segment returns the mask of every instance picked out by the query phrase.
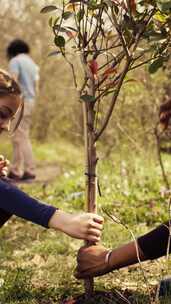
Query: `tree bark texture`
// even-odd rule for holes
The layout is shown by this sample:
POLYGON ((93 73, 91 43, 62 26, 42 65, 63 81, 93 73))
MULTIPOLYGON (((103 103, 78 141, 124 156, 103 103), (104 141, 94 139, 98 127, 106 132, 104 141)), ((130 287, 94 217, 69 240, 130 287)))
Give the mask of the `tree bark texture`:
MULTIPOLYGON (((95 122, 95 116, 94 103, 92 102, 83 102, 84 127, 85 150, 85 165, 86 187, 86 211, 94 213, 96 213, 97 205, 96 207, 97 185, 97 171, 96 173, 97 163, 96 149, 95 138, 95 132, 94 128, 95 122)), ((85 282, 85 292, 87 297, 89 297, 93 294, 94 286, 93 279, 86 279, 85 282)), ((88 245, 92 245, 91 241, 86 243, 88 245)), ((91 90, 91 96, 93 91, 94 90, 91 90)), ((93 87, 93 82, 92 84, 92 89, 93 87)))

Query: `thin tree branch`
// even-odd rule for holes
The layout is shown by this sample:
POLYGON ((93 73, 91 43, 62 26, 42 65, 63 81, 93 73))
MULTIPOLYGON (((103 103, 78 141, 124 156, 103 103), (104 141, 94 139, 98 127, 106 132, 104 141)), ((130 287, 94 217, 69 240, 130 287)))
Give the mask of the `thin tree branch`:
POLYGON ((117 19, 115 13, 114 8, 111 9, 113 20, 114 20, 114 24, 116 31, 117 31, 120 38, 120 40, 122 44, 124 51, 126 55, 128 63, 130 60, 131 56, 128 46, 127 48, 127 44, 124 36, 121 29, 120 28, 117 22, 117 19))
POLYGON ((95 141, 97 141, 107 126, 112 114, 115 104, 121 88, 123 81, 125 77, 125 76, 127 73, 128 72, 131 61, 127 61, 124 68, 120 78, 119 82, 115 91, 112 98, 111 104, 107 113, 103 124, 101 128, 97 133, 95 137, 95 141))
POLYGON ((154 8, 151 12, 151 14, 148 13, 148 17, 147 20, 144 20, 144 23, 142 28, 139 33, 138 33, 136 38, 135 39, 135 43, 133 47, 132 54, 133 56, 135 51, 136 50, 141 37, 143 34, 147 26, 154 14, 156 10, 156 8, 154 8))
POLYGON ((161 55, 157 55, 157 56, 150 58, 147 60, 138 64, 131 67, 130 66, 130 71, 135 69, 139 67, 148 63, 153 60, 161 57, 161 55))
POLYGON ((156 138, 157 148, 157 152, 158 158, 162 173, 164 183, 165 183, 167 189, 170 189, 170 185, 166 174, 161 155, 160 142, 160 138, 158 132, 157 127, 156 125, 154 132, 154 134, 156 138))

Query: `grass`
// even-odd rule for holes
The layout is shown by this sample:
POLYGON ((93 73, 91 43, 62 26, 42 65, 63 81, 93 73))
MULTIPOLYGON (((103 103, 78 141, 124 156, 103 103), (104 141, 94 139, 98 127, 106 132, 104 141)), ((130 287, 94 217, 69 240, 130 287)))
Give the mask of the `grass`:
MULTIPOLYGON (((84 292, 82 282, 76 280, 72 274, 76 264, 75 260, 77 252, 83 241, 73 240, 66 236, 37 226, 18 218, 13 217, 0 231, 0 304, 51 304, 60 303, 66 299, 71 299, 78 296, 84 292)), ((105 159, 99 163, 99 179, 102 196, 98 198, 98 212, 105 217, 105 223, 102 240, 105 246, 114 248, 130 240, 132 235, 122 226, 112 222, 103 211, 102 208, 115 215, 131 229, 136 236, 146 232, 168 218, 168 196, 165 191, 160 169, 154 153, 146 151, 139 154, 133 152, 121 151, 120 155, 114 152, 107 160, 105 159)), ((21 185, 22 189, 28 193, 60 208, 71 212, 84 210, 84 180, 83 155, 82 148, 61 140, 57 143, 48 143, 44 144, 34 143, 34 149, 38 167, 42 168, 43 175, 47 167, 52 166, 59 168, 53 181, 47 175, 47 182, 21 185)), ((148 289, 153 297, 155 293, 155 286, 162 277, 169 273, 171 265, 164 257, 156 261, 143 263, 143 267, 145 275, 148 281, 148 287, 144 280, 139 266, 135 265, 109 274, 95 280, 96 290, 108 292, 106 300, 98 292, 95 297, 88 301, 89 304, 97 303, 106 304, 123 302, 117 300, 116 291, 122 292, 131 303, 142 304, 150 303, 148 289)), ((5 140, 0 152, 10 158, 11 152, 9 141, 5 140)), ((168 155, 163 155, 168 175, 170 159, 168 155)), ((88 303, 82 298, 81 303, 88 303)), ((166 299, 162 304, 167 304, 166 299)))

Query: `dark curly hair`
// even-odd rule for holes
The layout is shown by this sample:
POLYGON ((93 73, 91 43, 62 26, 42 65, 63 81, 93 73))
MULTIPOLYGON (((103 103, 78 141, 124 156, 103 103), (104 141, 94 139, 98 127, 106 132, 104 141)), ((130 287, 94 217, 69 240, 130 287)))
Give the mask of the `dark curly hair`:
POLYGON ((18 55, 23 53, 28 54, 30 52, 30 48, 28 44, 24 41, 20 39, 16 39, 14 40, 8 45, 7 50, 7 57, 10 59, 18 55))

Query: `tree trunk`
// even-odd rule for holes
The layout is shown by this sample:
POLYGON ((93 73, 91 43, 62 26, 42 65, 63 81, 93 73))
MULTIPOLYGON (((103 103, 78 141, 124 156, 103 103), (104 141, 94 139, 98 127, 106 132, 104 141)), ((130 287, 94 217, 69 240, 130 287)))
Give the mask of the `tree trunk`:
MULTIPOLYGON (((96 167, 97 163, 96 148, 95 139, 94 126, 95 118, 94 103, 92 102, 83 102, 84 124, 84 128, 85 150, 85 164, 86 186, 86 211, 95 213, 96 211, 96 204, 97 184, 96 167)), ((91 296, 94 288, 93 279, 86 279, 85 282, 85 292, 87 297, 91 296)), ((88 245, 92 245, 91 241, 86 243, 88 245)))

